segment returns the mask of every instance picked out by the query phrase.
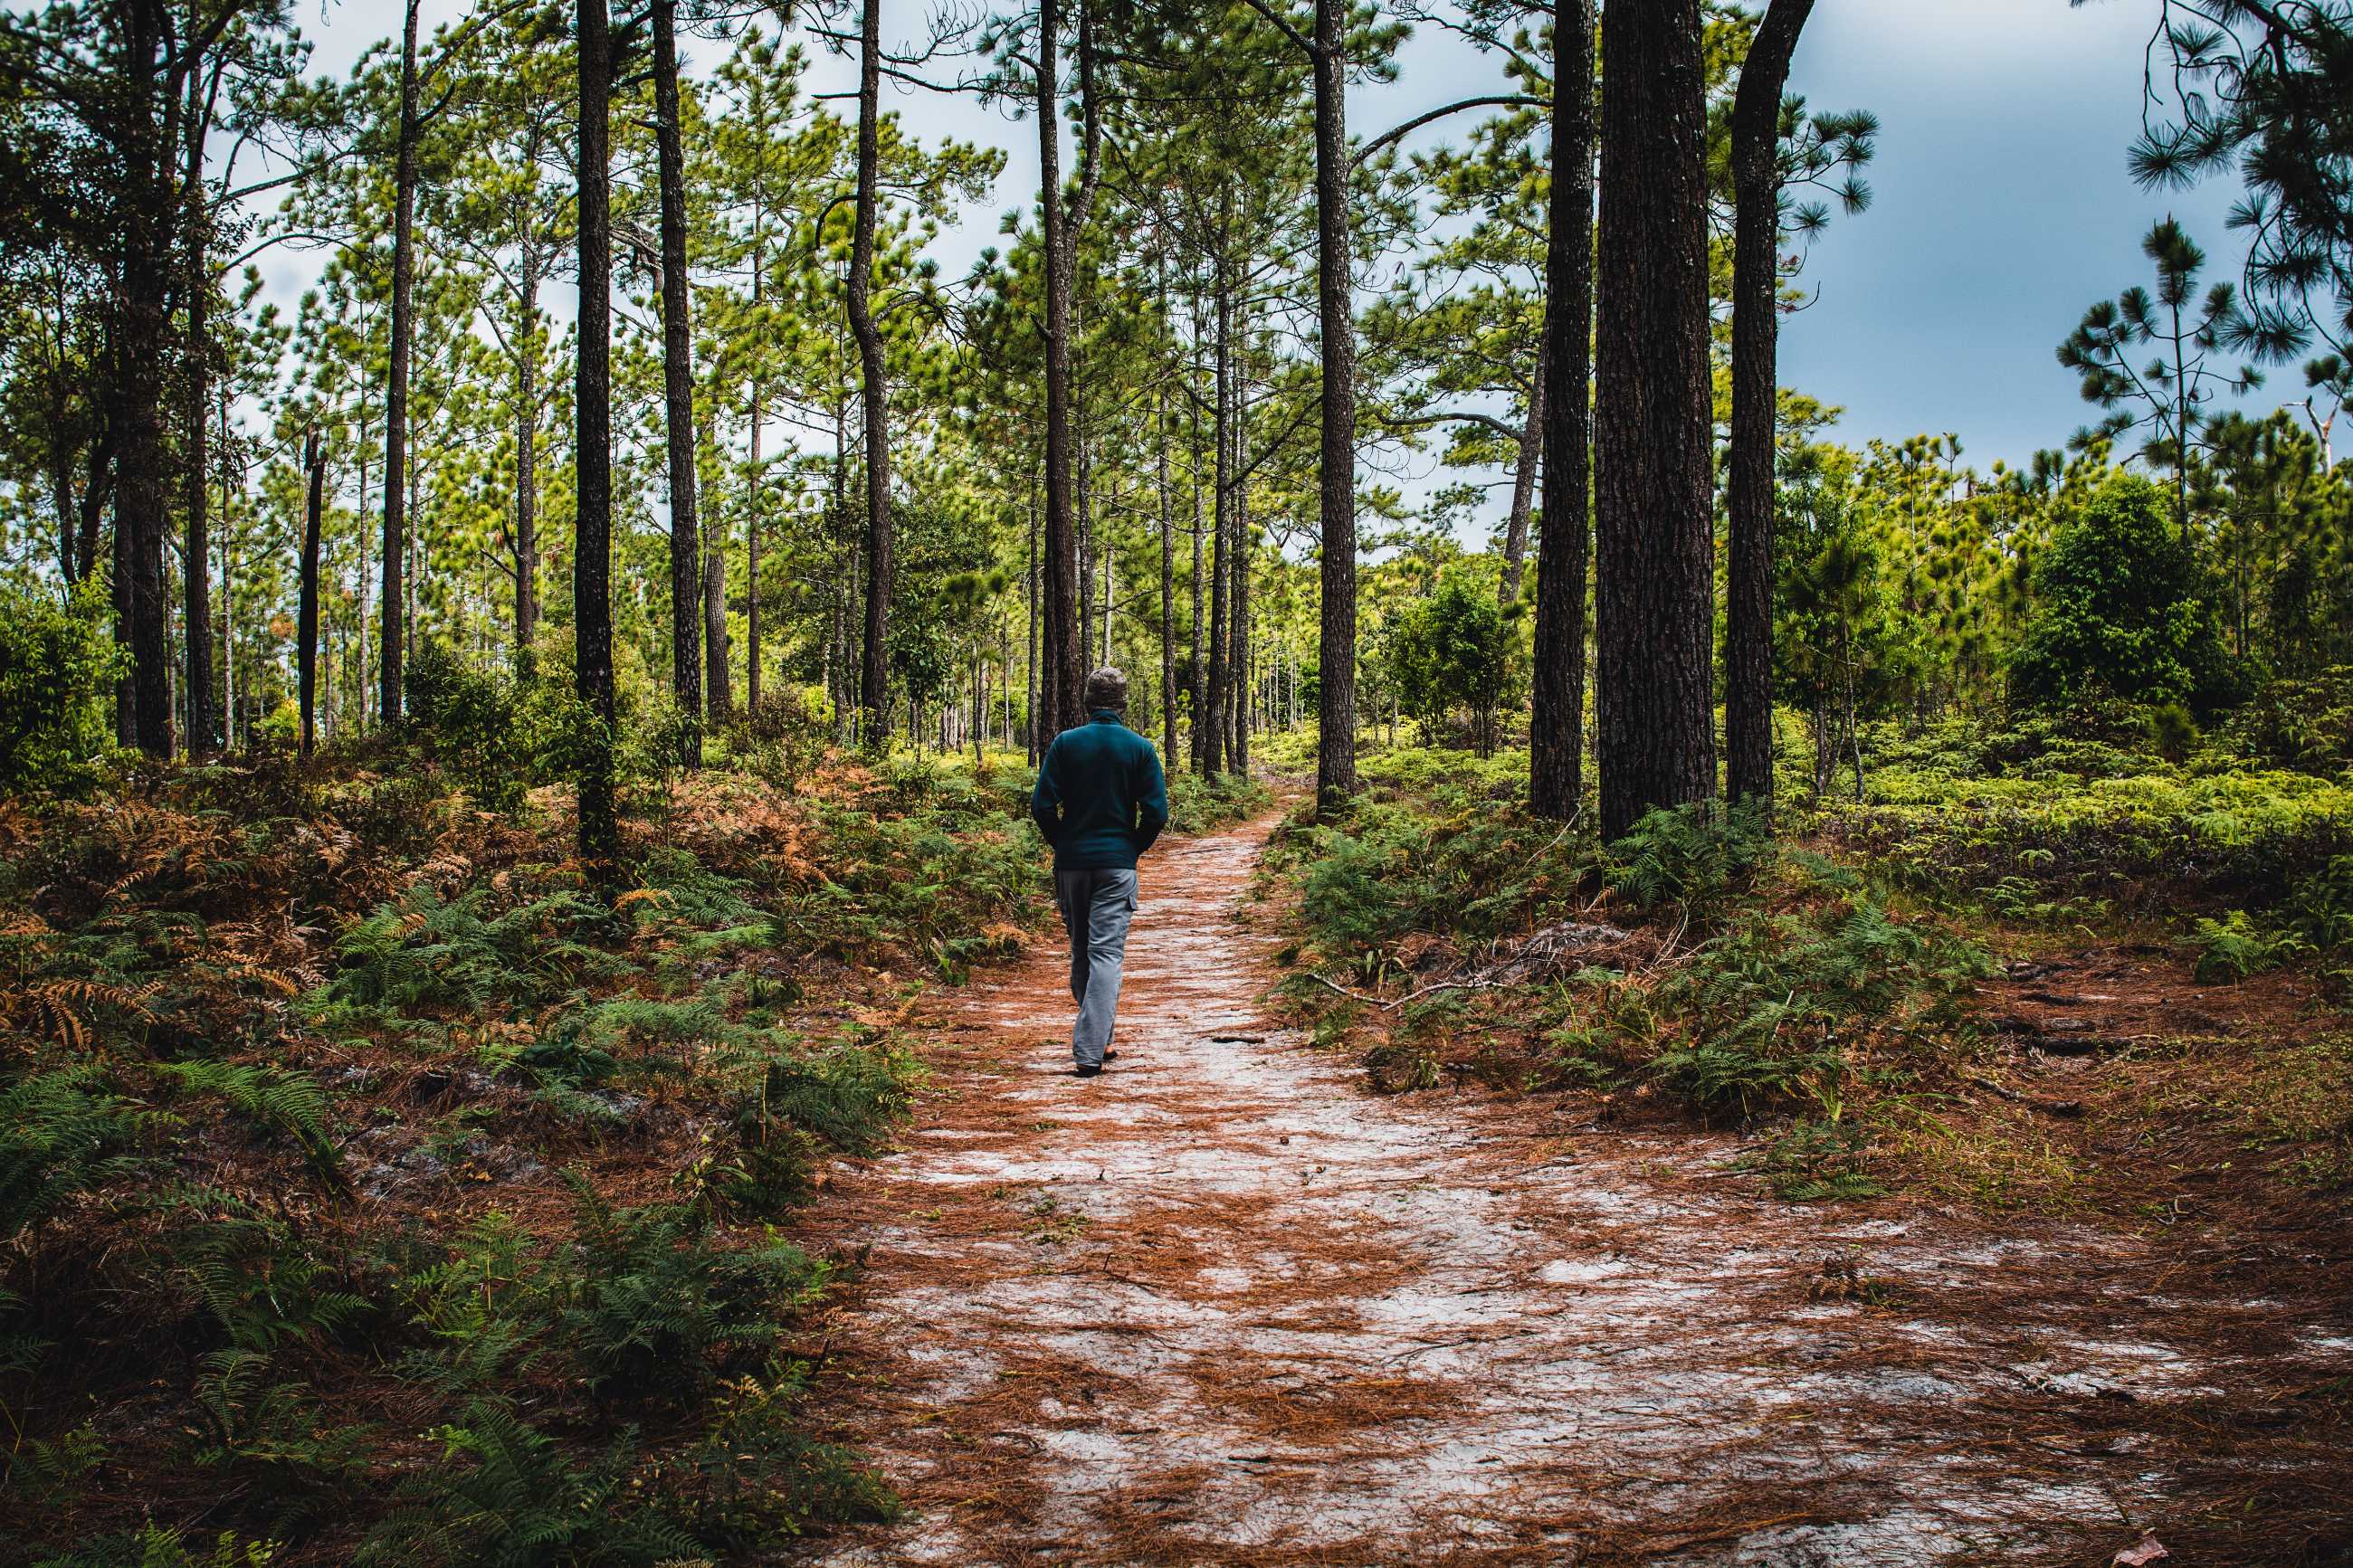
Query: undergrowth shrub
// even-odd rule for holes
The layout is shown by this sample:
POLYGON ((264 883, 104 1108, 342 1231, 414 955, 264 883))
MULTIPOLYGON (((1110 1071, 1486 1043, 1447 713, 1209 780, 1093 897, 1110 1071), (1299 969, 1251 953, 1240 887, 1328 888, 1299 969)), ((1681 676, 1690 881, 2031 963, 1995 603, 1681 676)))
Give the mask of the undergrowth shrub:
POLYGON ((0 584, 0 795, 37 785, 51 791, 85 788, 92 776, 91 763, 111 746, 111 684, 128 660, 109 630, 110 608, 103 587, 94 579, 61 596, 47 588, 14 582, 0 584))
POLYGON ((1651 812, 1605 850, 1605 877, 1610 888, 1641 910, 1650 910, 1668 902, 1680 903, 1694 924, 1705 928, 1722 912, 1728 900, 1773 860, 1777 849, 1762 808, 1746 801, 1725 806, 1712 801, 1651 812))
POLYGON ((459 1419, 430 1433, 443 1446, 440 1463, 408 1478, 399 1488, 400 1504, 374 1528, 353 1560, 362 1568, 572 1568, 592 1564, 648 1568, 665 1562, 707 1558, 707 1548, 644 1497, 634 1428, 627 1428, 603 1447, 576 1461, 545 1435, 498 1403, 477 1399, 459 1419))
POLYGON ((480 763, 554 780, 532 706, 549 680, 510 693, 457 681, 427 704, 413 734, 341 742, 305 764, 266 751, 198 767, 109 764, 92 799, 0 799, 0 1563, 186 1568, 216 1561, 212 1536, 173 1532, 195 1519, 237 1530, 216 1567, 264 1561, 280 1540, 305 1561, 344 1561, 378 1518, 367 1560, 405 1564, 654 1563, 761 1555, 817 1519, 884 1516, 896 1503, 854 1457, 799 1429, 806 1391, 776 1350, 830 1272, 761 1226, 807 1193, 823 1158, 880 1151, 905 1111, 916 1065, 879 1023, 811 1043, 804 997, 821 993, 821 1016, 905 1001, 910 966, 956 970, 1014 943, 1041 887, 1019 769, 932 766, 878 783, 852 765, 807 776, 792 800, 749 774, 706 768, 632 822, 620 891, 584 891, 562 811, 514 808, 513 773, 463 781, 462 735, 511 708, 534 755, 480 763), (477 1180, 534 1184, 573 1160, 583 1170, 577 1228, 489 1215, 477 1180), (126 1477, 151 1489, 159 1525, 134 1535, 97 1536, 84 1523, 126 1477), (648 1171, 691 1169, 677 1202, 628 1206, 648 1171), (648 1421, 642 1446, 610 1446, 621 1415, 648 1421), (417 1466, 418 1430, 441 1437, 445 1461, 417 1466))
POLYGON ((1869 1173, 1863 1162, 1872 1140, 1866 1129, 1853 1122, 1800 1120, 1772 1139, 1761 1151, 1743 1161, 1742 1168, 1763 1173, 1775 1194, 1788 1202, 1842 1201, 1883 1195, 1888 1190, 1869 1173))
POLYGON ((1892 919, 1881 901, 1866 892, 1811 911, 1750 920, 1702 945, 1653 987, 1651 1005, 1672 1031, 1648 1069, 1659 1083, 1705 1109, 1732 1107, 1745 1113, 1771 1105, 1806 1104, 1837 1119, 1857 1048, 1886 1050, 1944 1039, 1962 1026, 1960 1004, 1971 982, 1991 972, 1990 960, 1971 943, 1892 919))
POLYGON ((76 1195, 130 1180, 147 1164, 140 1145, 153 1119, 145 1107, 118 1092, 106 1070, 97 1064, 81 1063, 28 1074, 0 1087, 0 1242, 14 1241, 26 1228, 48 1218, 76 1195))
POLYGON ((1412 932, 1443 933, 1466 941, 1485 941, 1525 927, 1568 897, 1582 878, 1587 844, 1560 825, 1448 793, 1426 815, 1407 805, 1358 803, 1343 827, 1319 826, 1293 837, 1282 854, 1293 865, 1304 857, 1303 911, 1316 943, 1330 953, 1356 958, 1362 973, 1377 973, 1391 945, 1412 932))
POLYGON ((666 1465, 660 1479, 695 1535, 720 1549, 752 1552, 799 1535, 812 1523, 888 1522, 902 1516, 902 1504, 879 1476, 850 1449, 811 1438, 801 1428, 797 1415, 807 1397, 807 1367, 795 1362, 729 1382, 715 1402, 715 1416, 706 1433, 681 1458, 666 1465))
POLYGON ((40 1557, 32 1568, 267 1568, 278 1556, 277 1542, 242 1539, 233 1532, 222 1531, 212 1537, 208 1550, 192 1543, 183 1531, 150 1523, 134 1532, 105 1536, 61 1554, 40 1557))
POLYGON ((1273 805, 1273 793, 1254 776, 1240 773, 1225 773, 1205 780, 1187 770, 1168 773, 1166 785, 1169 811, 1167 832, 1181 835, 1197 835, 1253 816, 1273 805))
POLYGON ((828 1267, 773 1237, 741 1249, 714 1247, 705 1212, 693 1204, 614 1207, 584 1183, 575 1184, 578 1235, 549 1289, 560 1341, 589 1387, 608 1397, 681 1397, 702 1392, 729 1364, 764 1354, 784 1332, 786 1318, 816 1299, 831 1275, 828 1267))

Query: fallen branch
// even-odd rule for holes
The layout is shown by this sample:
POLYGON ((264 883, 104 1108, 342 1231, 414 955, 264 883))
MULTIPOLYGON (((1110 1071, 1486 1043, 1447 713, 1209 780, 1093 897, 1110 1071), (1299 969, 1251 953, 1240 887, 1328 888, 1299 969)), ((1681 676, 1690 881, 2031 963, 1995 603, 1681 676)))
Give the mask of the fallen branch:
POLYGON ((2045 1100, 2021 1093, 1989 1079, 1972 1076, 1968 1081, 1978 1088, 2007 1101, 2019 1104, 2059 1118, 2074 1118, 2084 1114, 2082 1101, 2045 1100))

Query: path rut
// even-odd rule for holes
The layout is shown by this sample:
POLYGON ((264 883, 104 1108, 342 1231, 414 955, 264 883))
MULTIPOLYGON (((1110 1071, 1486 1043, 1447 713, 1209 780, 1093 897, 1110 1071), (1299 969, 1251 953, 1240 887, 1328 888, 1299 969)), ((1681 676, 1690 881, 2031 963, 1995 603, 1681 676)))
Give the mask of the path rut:
POLYGON ((1570 1107, 1479 1094, 1374 1098, 1354 1067, 1269 1024, 1258 1000, 1278 975, 1242 905, 1270 821, 1164 847, 1146 860, 1113 1068, 1092 1082, 1069 1078, 1061 954, 1048 944, 942 1001, 940 1072, 901 1152, 849 1178, 821 1224, 873 1248, 865 1283, 825 1323, 831 1363, 860 1369, 840 1434, 866 1447, 912 1507, 907 1521, 849 1531, 817 1550, 826 1563, 1355 1563, 1683 1562, 1792 1564, 2099 1561, 2167 1520, 2189 1484, 2179 1445, 2134 1436, 2154 1410, 2214 1397, 2256 1373, 2353 1372, 2353 1343, 2285 1302, 2168 1296, 2157 1260, 2133 1234, 2085 1225, 2007 1225, 1897 1205, 1789 1205, 1728 1167, 1739 1146, 1730 1135, 1591 1130, 1570 1107))

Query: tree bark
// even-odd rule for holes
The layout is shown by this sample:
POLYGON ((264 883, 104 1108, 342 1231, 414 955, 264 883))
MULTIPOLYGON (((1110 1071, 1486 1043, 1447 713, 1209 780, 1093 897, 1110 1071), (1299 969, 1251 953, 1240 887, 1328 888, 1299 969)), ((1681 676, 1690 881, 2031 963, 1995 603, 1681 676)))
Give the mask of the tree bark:
POLYGON ((408 400, 415 273, 413 228, 419 162, 417 41, 420 0, 406 0, 405 17, 395 167, 396 200, 386 415, 382 604, 380 607, 379 710, 382 723, 396 726, 403 715, 406 589, 408 400))
POLYGON ((1039 525, 1037 489, 1033 479, 1028 516, 1028 558, 1025 583, 1027 633, 1026 747, 1030 763, 1036 763, 1043 753, 1040 676, 1039 525))
MULTIPOLYGON (((762 472, 763 421, 763 386, 755 380, 752 388, 750 405, 749 468, 752 478, 747 496, 745 531, 747 659, 746 675, 747 707, 756 711, 761 702, 762 630, 759 574, 761 521, 764 500, 762 472)), ((754 292, 756 304, 760 289, 755 271, 754 292)))
MULTIPOLYGON (((1164 759, 1173 763, 1177 747, 1177 713, 1175 642, 1174 536, 1169 443, 1170 439, 1167 379, 1164 374, 1158 383, 1155 423, 1160 549, 1160 677, 1161 724, 1164 759)), ((1164 256, 1159 277, 1162 322, 1168 321, 1166 259, 1164 256)))
POLYGON ((1538 464, 1544 441, 1546 366, 1549 346, 1548 331, 1539 343, 1537 362, 1515 459, 1513 495, 1507 521, 1503 563, 1498 587, 1499 602, 1508 606, 1517 599, 1522 587, 1538 464))
POLYGON ((1593 0, 1556 0, 1552 174, 1549 200, 1543 387, 1544 522, 1539 552, 1533 652, 1530 806, 1538 815, 1565 822, 1577 811, 1582 796, 1589 524, 1590 382, 1595 144, 1593 0))
POLYGON ((1231 560, 1228 546, 1233 475, 1231 427, 1232 387, 1230 331, 1232 312, 1231 285, 1221 256, 1216 275, 1212 510, 1209 627, 1206 699, 1197 719, 1201 777, 1213 778, 1224 771, 1226 760, 1229 583, 1231 560))
POLYGON ((185 742, 190 757, 202 759, 216 751, 208 567, 209 426, 211 395, 209 307, 212 292, 204 193, 205 157, 211 110, 200 89, 200 74, 191 71, 185 93, 185 127, 186 159, 184 187, 185 265, 185 378, 188 402, 185 535, 183 550, 184 703, 186 719, 185 742))
POLYGON ((856 223, 847 300, 849 323, 858 346, 861 366, 866 465, 866 552, 869 561, 860 699, 867 727, 863 743, 873 752, 887 751, 890 721, 887 700, 887 624, 893 574, 892 523, 889 512, 888 390, 881 334, 871 314, 870 293, 875 252, 879 172, 880 0, 865 0, 862 12, 856 223))
POLYGON ((1649 810, 1713 798, 1716 767, 1713 711, 1712 401, 1704 169, 1704 43, 1699 0, 1636 0, 1606 10, 1598 258, 1597 523, 1600 573, 1596 613, 1601 692, 1598 732, 1602 835, 1618 838, 1649 810))
POLYGON ((615 69, 606 0, 578 0, 578 254, 579 300, 575 378, 576 533, 574 576, 576 694, 596 722, 578 783, 579 851, 585 862, 608 868, 619 849, 613 778, 613 726, 616 716, 610 596, 611 463, 611 256, 609 103, 615 69))
POLYGON ((1041 676, 1042 736, 1048 738, 1082 719, 1080 607, 1072 479, 1071 360, 1072 269, 1075 258, 1064 202, 1060 149, 1059 47, 1061 9, 1058 0, 1039 0, 1037 110, 1040 142, 1040 203, 1046 286, 1046 472, 1044 626, 1047 666, 1041 676))
POLYGON ((515 535, 515 621, 519 668, 527 675, 536 668, 532 648, 538 621, 536 510, 536 439, 538 425, 537 352, 539 256, 526 226, 521 258, 521 319, 518 333, 518 394, 515 535))
POLYGON ((651 5, 661 268, 660 286, 665 401, 665 432, 670 507, 670 545, 673 697, 683 717, 680 763, 690 769, 701 766, 704 710, 702 663, 704 596, 695 469, 692 353, 681 100, 675 31, 676 0, 654 0, 651 5))
POLYGON ((118 696, 118 737, 154 758, 169 757, 173 747, 171 674, 162 556, 165 519, 162 378, 169 289, 174 196, 167 173, 168 138, 163 123, 165 90, 158 68, 162 46, 155 6, 129 5, 122 68, 130 105, 121 143, 129 198, 121 210, 120 301, 115 321, 110 422, 118 440, 115 531, 118 637, 129 646, 132 670, 118 696))
MULTIPOLYGON (((727 620, 726 549, 729 531, 719 505, 704 505, 699 495, 698 510, 702 520, 701 610, 703 617, 704 692, 707 728, 724 722, 733 711, 729 629, 727 620)), ((702 420, 702 450, 715 448, 715 413, 707 406, 702 420)))
POLYGON ((1345 121, 1345 60, 1344 51, 1348 0, 1315 0, 1314 53, 1318 297, 1322 362, 1320 514, 1322 549, 1317 809, 1319 817, 1355 792, 1356 588, 1356 537, 1354 483, 1356 419, 1351 253, 1347 186, 1351 164, 1345 121))
POLYGON ((301 726, 300 752, 306 758, 312 754, 315 743, 316 682, 318 667, 320 565, 325 464, 319 434, 314 430, 305 436, 304 460, 308 482, 300 571, 297 637, 298 695, 301 726))
MULTIPOLYGON (((1204 555, 1205 539, 1200 474, 1199 412, 1197 401, 1187 399, 1193 404, 1188 413, 1189 439, 1188 449, 1192 518, 1190 532, 1192 571, 1189 581, 1190 618, 1187 687, 1190 707, 1190 756, 1195 771, 1207 774, 1205 760, 1207 695, 1205 624, 1205 589, 1208 583, 1204 555)), ((1196 369, 1198 362, 1198 345, 1201 314, 1198 295, 1193 312, 1196 340, 1196 369)))
POLYGON ((1248 398, 1248 331, 1246 308, 1238 305, 1232 403, 1234 476, 1229 523, 1228 694, 1223 706, 1229 728, 1226 752, 1230 772, 1247 774, 1249 763, 1250 689, 1250 566, 1248 398))
POLYGON ((1772 608, 1773 600, 1780 171, 1778 162, 1780 110, 1792 56, 1814 0, 1772 0, 1743 65, 1732 117, 1732 159, 1736 197, 1731 429, 1727 467, 1728 552, 1725 647, 1727 785, 1730 798, 1753 800, 1769 808, 1773 792, 1772 608))

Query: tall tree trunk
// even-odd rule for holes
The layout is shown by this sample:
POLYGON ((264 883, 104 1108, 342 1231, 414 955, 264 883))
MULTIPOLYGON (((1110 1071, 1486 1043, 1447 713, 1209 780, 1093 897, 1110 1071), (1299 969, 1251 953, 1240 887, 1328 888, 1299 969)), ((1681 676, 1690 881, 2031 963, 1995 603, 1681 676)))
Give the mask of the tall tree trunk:
POLYGON ((129 10, 122 70, 131 104, 122 143, 130 198, 121 213, 120 302, 114 326, 110 422, 118 440, 115 531, 117 634, 131 654, 131 671, 118 697, 118 737, 154 758, 169 757, 173 747, 172 690, 162 552, 165 523, 163 386, 174 199, 166 163, 171 154, 164 125, 165 91, 157 68, 162 47, 156 6, 133 5, 129 10))
POLYGON ((1228 726, 1225 720, 1229 683, 1230 553, 1229 548, 1233 470, 1232 451, 1231 289, 1222 257, 1217 266, 1216 300, 1215 387, 1213 407, 1213 468, 1209 636, 1205 702, 1196 720, 1200 731, 1200 775, 1209 779, 1225 771, 1228 726))
MULTIPOLYGON (((1208 584, 1204 556, 1205 542, 1201 478, 1202 458, 1199 438, 1199 409, 1195 402, 1188 411, 1188 465, 1192 507, 1191 540, 1190 612, 1187 689, 1190 704, 1190 757, 1195 770, 1207 777, 1205 718, 1208 704, 1205 632, 1205 590, 1208 584)), ((1201 312, 1197 296, 1193 313, 1198 344, 1201 312)))
POLYGON ((1588 549, 1589 391, 1593 283, 1594 0, 1556 0, 1552 172, 1549 202, 1544 363, 1544 526, 1539 549, 1533 665, 1530 805, 1535 814, 1565 821, 1576 813, 1582 795, 1588 549))
MULTIPOLYGON (((760 541, 765 492, 763 467, 764 384, 755 375, 749 392, 749 463, 750 483, 745 508, 746 610, 747 652, 746 679, 747 706, 756 710, 761 701, 762 631, 760 580, 760 541)), ((763 306, 765 278, 765 209, 755 205, 751 293, 755 321, 763 306)))
POLYGON ((538 321, 539 256, 526 230, 520 260, 521 306, 517 342, 518 412, 514 552, 514 613, 519 668, 527 675, 535 670, 533 645, 538 623, 536 508, 536 441, 538 426, 538 321))
POLYGON ((700 526, 697 514, 691 334, 681 100, 675 31, 676 0, 651 0, 661 268, 660 286, 665 397, 665 430, 670 506, 670 542, 673 697, 683 717, 681 763, 689 769, 701 766, 703 706, 702 626, 703 594, 700 526))
POLYGON ((1250 626, 1249 605, 1250 566, 1249 479, 1250 464, 1248 436, 1248 332, 1246 307, 1237 305, 1233 402, 1234 491, 1229 518, 1229 619, 1228 695, 1223 705, 1229 726, 1227 751, 1229 770, 1237 773, 1247 773, 1250 689, 1250 626))
POLYGON ((186 719, 185 744, 191 757, 204 758, 216 751, 216 703, 213 679, 208 569, 207 507, 210 461, 207 437, 211 398, 209 305, 212 294, 205 195, 205 158, 211 109, 201 91, 201 73, 190 71, 185 96, 185 124, 186 160, 184 187, 186 270, 185 284, 186 336, 185 373, 188 403, 184 565, 184 699, 186 719))
POLYGON ((1029 762, 1036 763, 1043 752, 1040 680, 1039 526, 1037 489, 1033 479, 1028 516, 1028 559, 1025 581, 1025 594, 1028 627, 1026 713, 1027 747, 1029 762))
MULTIPOLYGON (((727 593, 726 549, 729 531, 723 517, 723 508, 714 503, 698 507, 703 520, 701 606, 703 618, 703 644, 707 726, 723 723, 733 712, 727 593)), ((702 450, 716 449, 715 409, 706 406, 702 421, 702 450)))
POLYGON ((1699 0, 1641 0, 1606 10, 1598 262, 1597 520, 1599 565, 1597 624, 1601 693, 1598 744, 1603 837, 1618 838, 1649 810, 1713 798, 1715 784, 1712 667, 1712 409, 1704 166, 1704 44, 1699 0))
MULTIPOLYGON (((746 612, 747 648, 746 686, 748 708, 756 710, 761 703, 762 629, 760 583, 760 540, 764 493, 762 477, 763 417, 763 386, 754 380, 750 403, 749 468, 752 478, 745 505, 746 612)), ((754 298, 756 302, 759 288, 755 273, 754 298)))
POLYGON ((578 0, 578 312, 575 386, 576 534, 574 575, 576 693, 597 724, 578 783, 579 851, 591 866, 608 867, 619 849, 613 776, 615 697, 610 595, 611 466, 611 226, 609 177, 609 106, 615 64, 606 0, 578 0))
POLYGON ((866 721, 865 746, 877 752, 887 751, 890 720, 887 700, 887 621, 893 574, 892 523, 889 512, 888 392, 881 333, 871 315, 870 293, 875 253, 878 194, 880 43, 879 22, 880 0, 864 0, 862 12, 856 219, 850 277, 847 292, 849 324, 857 342, 861 368, 866 458, 866 551, 869 562, 860 700, 866 721))
POLYGON ((1525 417, 1515 457, 1513 496, 1507 521, 1503 563, 1498 587, 1499 603, 1508 605, 1517 600, 1522 586, 1538 462, 1543 448, 1549 331, 1539 343, 1535 379, 1531 386, 1525 417))
POLYGON ((1727 469, 1729 531, 1725 647, 1725 737, 1729 796, 1770 805, 1773 790, 1772 629, 1778 286, 1780 109, 1792 56, 1814 0, 1772 0, 1743 65, 1732 116, 1732 161, 1736 196, 1731 429, 1727 469))
POLYGON ((1042 237, 1046 279, 1046 477, 1044 620, 1048 666, 1040 679, 1044 735, 1049 736, 1082 720, 1081 630, 1072 487, 1071 337, 1073 248, 1068 233, 1060 155, 1059 41, 1062 13, 1058 0, 1039 0, 1038 51, 1038 119, 1040 141, 1042 237))
POLYGON ((307 759, 314 750, 319 629, 320 563, 325 466, 322 443, 315 428, 305 437, 304 461, 308 482, 300 571, 297 633, 298 695, 301 727, 300 750, 307 759))
POLYGON ((1317 814, 1340 805, 1356 789, 1356 534, 1354 484, 1356 421, 1352 280, 1348 195, 1351 159, 1345 122, 1346 0, 1315 0, 1314 49, 1318 300, 1322 363, 1320 514, 1322 548, 1317 814))
MULTIPOLYGON (((1158 382, 1155 423, 1160 549, 1160 678, 1161 723, 1164 760, 1173 765, 1177 745, 1177 715, 1175 625, 1173 505, 1170 471, 1167 379, 1165 375, 1158 382)), ((1168 321, 1165 256, 1160 270, 1160 302, 1163 321, 1168 321)))
POLYGON ((387 379, 382 602, 380 607, 379 710, 382 723, 396 726, 402 717, 406 590, 403 576, 407 551, 407 421, 415 273, 413 226, 417 183, 419 131, 417 47, 420 0, 408 0, 406 5, 395 166, 396 195, 388 375, 387 379))

